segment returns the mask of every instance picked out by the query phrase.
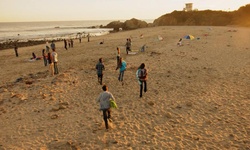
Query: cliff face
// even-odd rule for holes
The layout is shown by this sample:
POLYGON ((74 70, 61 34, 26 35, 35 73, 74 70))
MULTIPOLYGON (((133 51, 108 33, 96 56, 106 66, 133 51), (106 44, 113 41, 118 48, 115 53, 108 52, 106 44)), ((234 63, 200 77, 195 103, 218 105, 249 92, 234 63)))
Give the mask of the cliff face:
POLYGON ((208 10, 204 11, 193 11, 189 12, 181 11, 175 11, 169 14, 166 14, 160 17, 153 22, 154 26, 173 25, 194 25, 198 26, 203 25, 220 26, 224 26, 230 24, 232 21, 232 13, 228 12, 218 11, 213 11, 208 10))
POLYGON ((240 7, 233 15, 233 18, 232 23, 235 24, 242 26, 245 26, 250 27, 250 4, 248 4, 248 5, 240 7))
POLYGON ((202 25, 217 26, 235 25, 246 26, 250 26, 250 4, 247 5, 242 7, 241 7, 236 11, 232 12, 218 11, 204 10, 206 11, 192 11, 188 12, 182 11, 175 11, 169 14, 166 14, 154 20, 153 26, 177 25, 191 25, 198 26, 202 25))
POLYGON ((231 12, 219 11, 206 10, 202 11, 192 11, 188 12, 182 11, 173 11, 172 13, 163 15, 158 18, 154 20, 153 24, 148 24, 144 21, 139 20, 134 18, 125 21, 124 23, 119 21, 114 21, 105 26, 107 28, 114 28, 114 31, 119 31, 119 28, 122 28, 124 30, 128 30, 140 28, 143 28, 151 26, 165 26, 170 25, 174 26, 175 25, 196 26, 221 26, 234 25, 250 27, 250 4, 241 7, 236 11, 231 12))

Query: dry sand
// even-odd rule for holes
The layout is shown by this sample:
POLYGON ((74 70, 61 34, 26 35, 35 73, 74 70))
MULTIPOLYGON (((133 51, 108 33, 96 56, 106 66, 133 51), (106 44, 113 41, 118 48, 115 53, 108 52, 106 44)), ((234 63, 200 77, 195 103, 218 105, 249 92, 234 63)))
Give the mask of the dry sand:
POLYGON ((63 41, 56 43, 59 60, 59 68, 60 74, 53 77, 49 76, 48 67, 44 66, 42 60, 32 62, 28 61, 33 51, 39 56, 45 45, 40 45, 29 47, 19 48, 20 57, 16 58, 13 49, 0 51, 0 62, 1 66, 0 77, 0 150, 21 149, 55 150, 60 149, 110 149, 114 150, 135 149, 237 149, 250 150, 250 28, 224 27, 184 27, 164 26, 162 27, 147 28, 111 34, 99 37, 91 37, 90 42, 85 38, 81 44, 76 39, 73 47, 66 51, 63 47, 63 41), (100 105, 94 101, 102 91, 97 81, 95 66, 101 56, 103 57, 106 69, 104 75, 104 83, 109 86, 109 90, 115 97, 119 109, 113 111, 113 121, 110 125, 111 129, 106 133, 101 113, 98 109, 100 105), (143 94, 143 98, 139 98, 139 86, 135 77, 136 68, 144 61, 149 71, 148 92, 143 94), (116 65, 116 46, 121 47, 122 55, 128 65, 125 75, 125 86, 117 81, 118 71, 115 71, 116 65), (128 37, 132 38, 132 49, 137 50, 144 44, 148 44, 145 52, 140 52, 135 55, 126 55, 124 45, 128 37), (200 40, 183 40, 183 46, 179 47, 176 45, 179 39, 187 34, 191 34, 200 40), (163 38, 162 42, 157 39, 159 35, 163 38), (104 39, 105 43, 102 45, 98 44, 104 39), (139 38, 142 33, 144 38, 139 38), (23 79, 19 81, 15 81, 19 78, 23 79))

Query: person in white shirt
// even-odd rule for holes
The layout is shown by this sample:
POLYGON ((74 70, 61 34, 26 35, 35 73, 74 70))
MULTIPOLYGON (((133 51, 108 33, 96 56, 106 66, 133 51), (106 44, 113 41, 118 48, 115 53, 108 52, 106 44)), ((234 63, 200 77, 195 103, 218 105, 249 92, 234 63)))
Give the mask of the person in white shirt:
POLYGON ((59 73, 57 63, 58 65, 58 55, 56 51, 55 50, 54 48, 52 54, 54 66, 54 74, 58 74, 59 73))

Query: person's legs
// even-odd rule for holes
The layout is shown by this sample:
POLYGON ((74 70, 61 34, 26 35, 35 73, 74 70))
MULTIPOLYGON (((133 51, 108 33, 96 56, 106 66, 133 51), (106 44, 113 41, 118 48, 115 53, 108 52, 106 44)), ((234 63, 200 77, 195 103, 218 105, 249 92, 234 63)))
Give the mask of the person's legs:
POLYGON ((18 53, 16 49, 15 51, 16 57, 18 57, 18 53))
POLYGON ((49 67, 52 77, 54 74, 54 67, 52 62, 50 65, 49 63, 49 67))
POLYGON ((120 58, 121 57, 117 56, 117 66, 118 68, 120 58))
POLYGON ((98 78, 98 83, 100 83, 100 76, 101 75, 97 74, 98 78))
POLYGON ((119 72, 118 81, 121 81, 121 72, 119 72))
POLYGON ((45 56, 43 57, 44 61, 44 65, 47 66, 47 60, 45 56))
POLYGON ((120 74, 120 80, 122 83, 124 75, 124 71, 121 71, 120 74))
POLYGON ((102 86, 102 81, 103 75, 102 73, 100 76, 100 83, 102 86))
POLYGON ((144 81, 144 92, 147 92, 147 83, 148 82, 144 81))
POLYGON ((59 73, 58 70, 57 62, 54 62, 54 70, 55 74, 58 74, 59 73))
POLYGON ((140 88, 140 97, 142 97, 142 95, 143 83, 141 81, 140 88))
POLYGON ((109 110, 105 109, 103 111, 103 117, 105 124, 106 129, 108 129, 108 121, 107 118, 108 120, 107 111, 109 110))

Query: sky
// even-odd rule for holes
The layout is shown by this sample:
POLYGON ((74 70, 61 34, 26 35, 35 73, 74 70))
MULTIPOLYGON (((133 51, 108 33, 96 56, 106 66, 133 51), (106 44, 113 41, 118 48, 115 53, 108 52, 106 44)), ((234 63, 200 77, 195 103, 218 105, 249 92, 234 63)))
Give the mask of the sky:
POLYGON ((250 0, 0 0, 0 22, 18 22, 41 21, 56 21, 91 20, 128 20, 134 18, 142 20, 147 19, 156 19, 161 16, 165 14, 173 12, 175 10, 183 10, 186 3, 193 3, 193 9, 204 10, 213 10, 234 11, 247 4, 250 4, 250 0))

